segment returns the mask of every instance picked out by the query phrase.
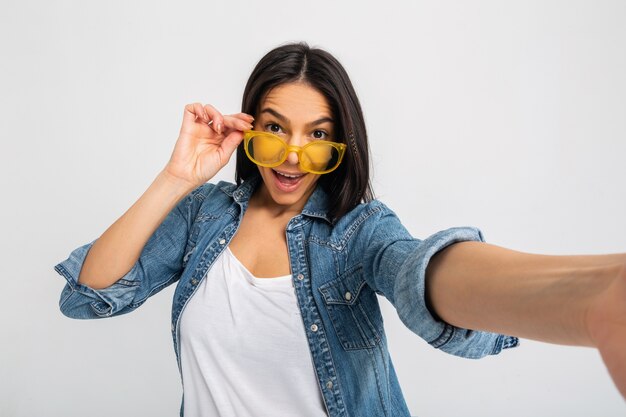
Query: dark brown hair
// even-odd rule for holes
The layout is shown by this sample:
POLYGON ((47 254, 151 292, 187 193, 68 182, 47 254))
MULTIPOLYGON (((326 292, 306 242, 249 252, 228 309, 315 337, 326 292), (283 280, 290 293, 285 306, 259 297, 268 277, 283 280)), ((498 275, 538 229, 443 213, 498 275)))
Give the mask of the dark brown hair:
MULTIPOLYGON (((283 84, 294 82, 303 82, 313 87, 323 94, 330 104, 335 122, 335 138, 348 145, 343 161, 335 171, 321 176, 318 181, 328 194, 330 201, 329 217, 335 221, 360 203, 374 199, 369 177, 369 150, 365 125, 360 103, 345 69, 331 54, 321 49, 309 47, 306 43, 291 43, 276 48, 267 53, 257 64, 249 78, 244 91, 242 103, 242 111, 255 117, 262 99, 271 89, 283 84)), ((258 174, 258 167, 247 158, 242 143, 237 150, 236 165, 236 181, 238 185, 242 182, 258 174)))

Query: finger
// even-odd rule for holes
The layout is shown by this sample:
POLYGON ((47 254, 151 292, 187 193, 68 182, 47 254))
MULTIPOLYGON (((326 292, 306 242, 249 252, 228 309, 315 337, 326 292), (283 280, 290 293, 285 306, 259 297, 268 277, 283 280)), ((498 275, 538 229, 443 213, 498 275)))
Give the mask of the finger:
POLYGON ((243 131, 246 130, 251 130, 254 126, 249 122, 233 116, 226 115, 224 118, 224 123, 227 128, 243 131))
POLYGON ((208 123, 209 119, 205 113, 203 108, 202 103, 194 103, 193 106, 193 111, 197 118, 196 121, 201 122, 208 123))
POLYGON ((241 113, 232 114, 231 116, 241 119, 246 120, 249 122, 255 121, 253 116, 246 113, 241 112, 241 113))
POLYGON ((222 141, 221 146, 224 152, 229 158, 236 149, 241 142, 243 138, 243 132, 236 130, 227 135, 225 139, 222 141))
POLYGON ((224 127, 224 117, 216 108, 209 104, 205 104, 203 111, 207 114, 208 119, 213 121, 210 126, 213 130, 219 134, 223 133, 224 127))
POLYGON ((204 113, 198 109, 202 107, 200 103, 191 103, 193 104, 188 104, 185 106, 184 119, 187 120, 194 122, 200 119, 204 120, 203 114, 204 113))

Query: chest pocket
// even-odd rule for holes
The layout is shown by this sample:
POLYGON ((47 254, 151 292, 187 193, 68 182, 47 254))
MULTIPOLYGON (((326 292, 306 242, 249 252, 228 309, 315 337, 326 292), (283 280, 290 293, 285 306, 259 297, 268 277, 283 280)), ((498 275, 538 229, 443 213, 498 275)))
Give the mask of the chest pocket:
POLYGON ((369 287, 363 277, 362 269, 359 267, 347 272, 338 278, 321 286, 318 290, 321 292, 335 331, 342 346, 346 350, 362 349, 375 347, 380 341, 383 333, 383 321, 378 302, 375 292, 369 287))

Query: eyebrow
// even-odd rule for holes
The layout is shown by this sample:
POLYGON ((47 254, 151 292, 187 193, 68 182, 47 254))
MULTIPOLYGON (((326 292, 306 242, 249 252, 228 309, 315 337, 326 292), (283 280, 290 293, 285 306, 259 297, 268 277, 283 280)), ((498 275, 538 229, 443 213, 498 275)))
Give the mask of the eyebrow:
MULTIPOLYGON (((288 124, 291 122, 288 118, 271 108, 265 108, 260 112, 263 113, 268 113, 272 115, 281 121, 288 124)), ((314 126, 322 124, 327 122, 332 123, 334 123, 333 119, 329 117, 323 117, 307 124, 309 126, 314 126)))

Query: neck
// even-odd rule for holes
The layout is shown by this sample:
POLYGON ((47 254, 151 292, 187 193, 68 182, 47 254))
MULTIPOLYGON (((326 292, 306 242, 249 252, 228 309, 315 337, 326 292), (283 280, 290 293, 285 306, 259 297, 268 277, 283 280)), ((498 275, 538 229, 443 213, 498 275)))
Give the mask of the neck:
POLYGON ((271 196, 263 183, 261 183, 251 197, 249 202, 249 206, 258 209, 262 209, 274 218, 284 217, 288 217, 290 218, 301 213, 311 193, 297 203, 292 205, 282 205, 275 202, 271 196))

